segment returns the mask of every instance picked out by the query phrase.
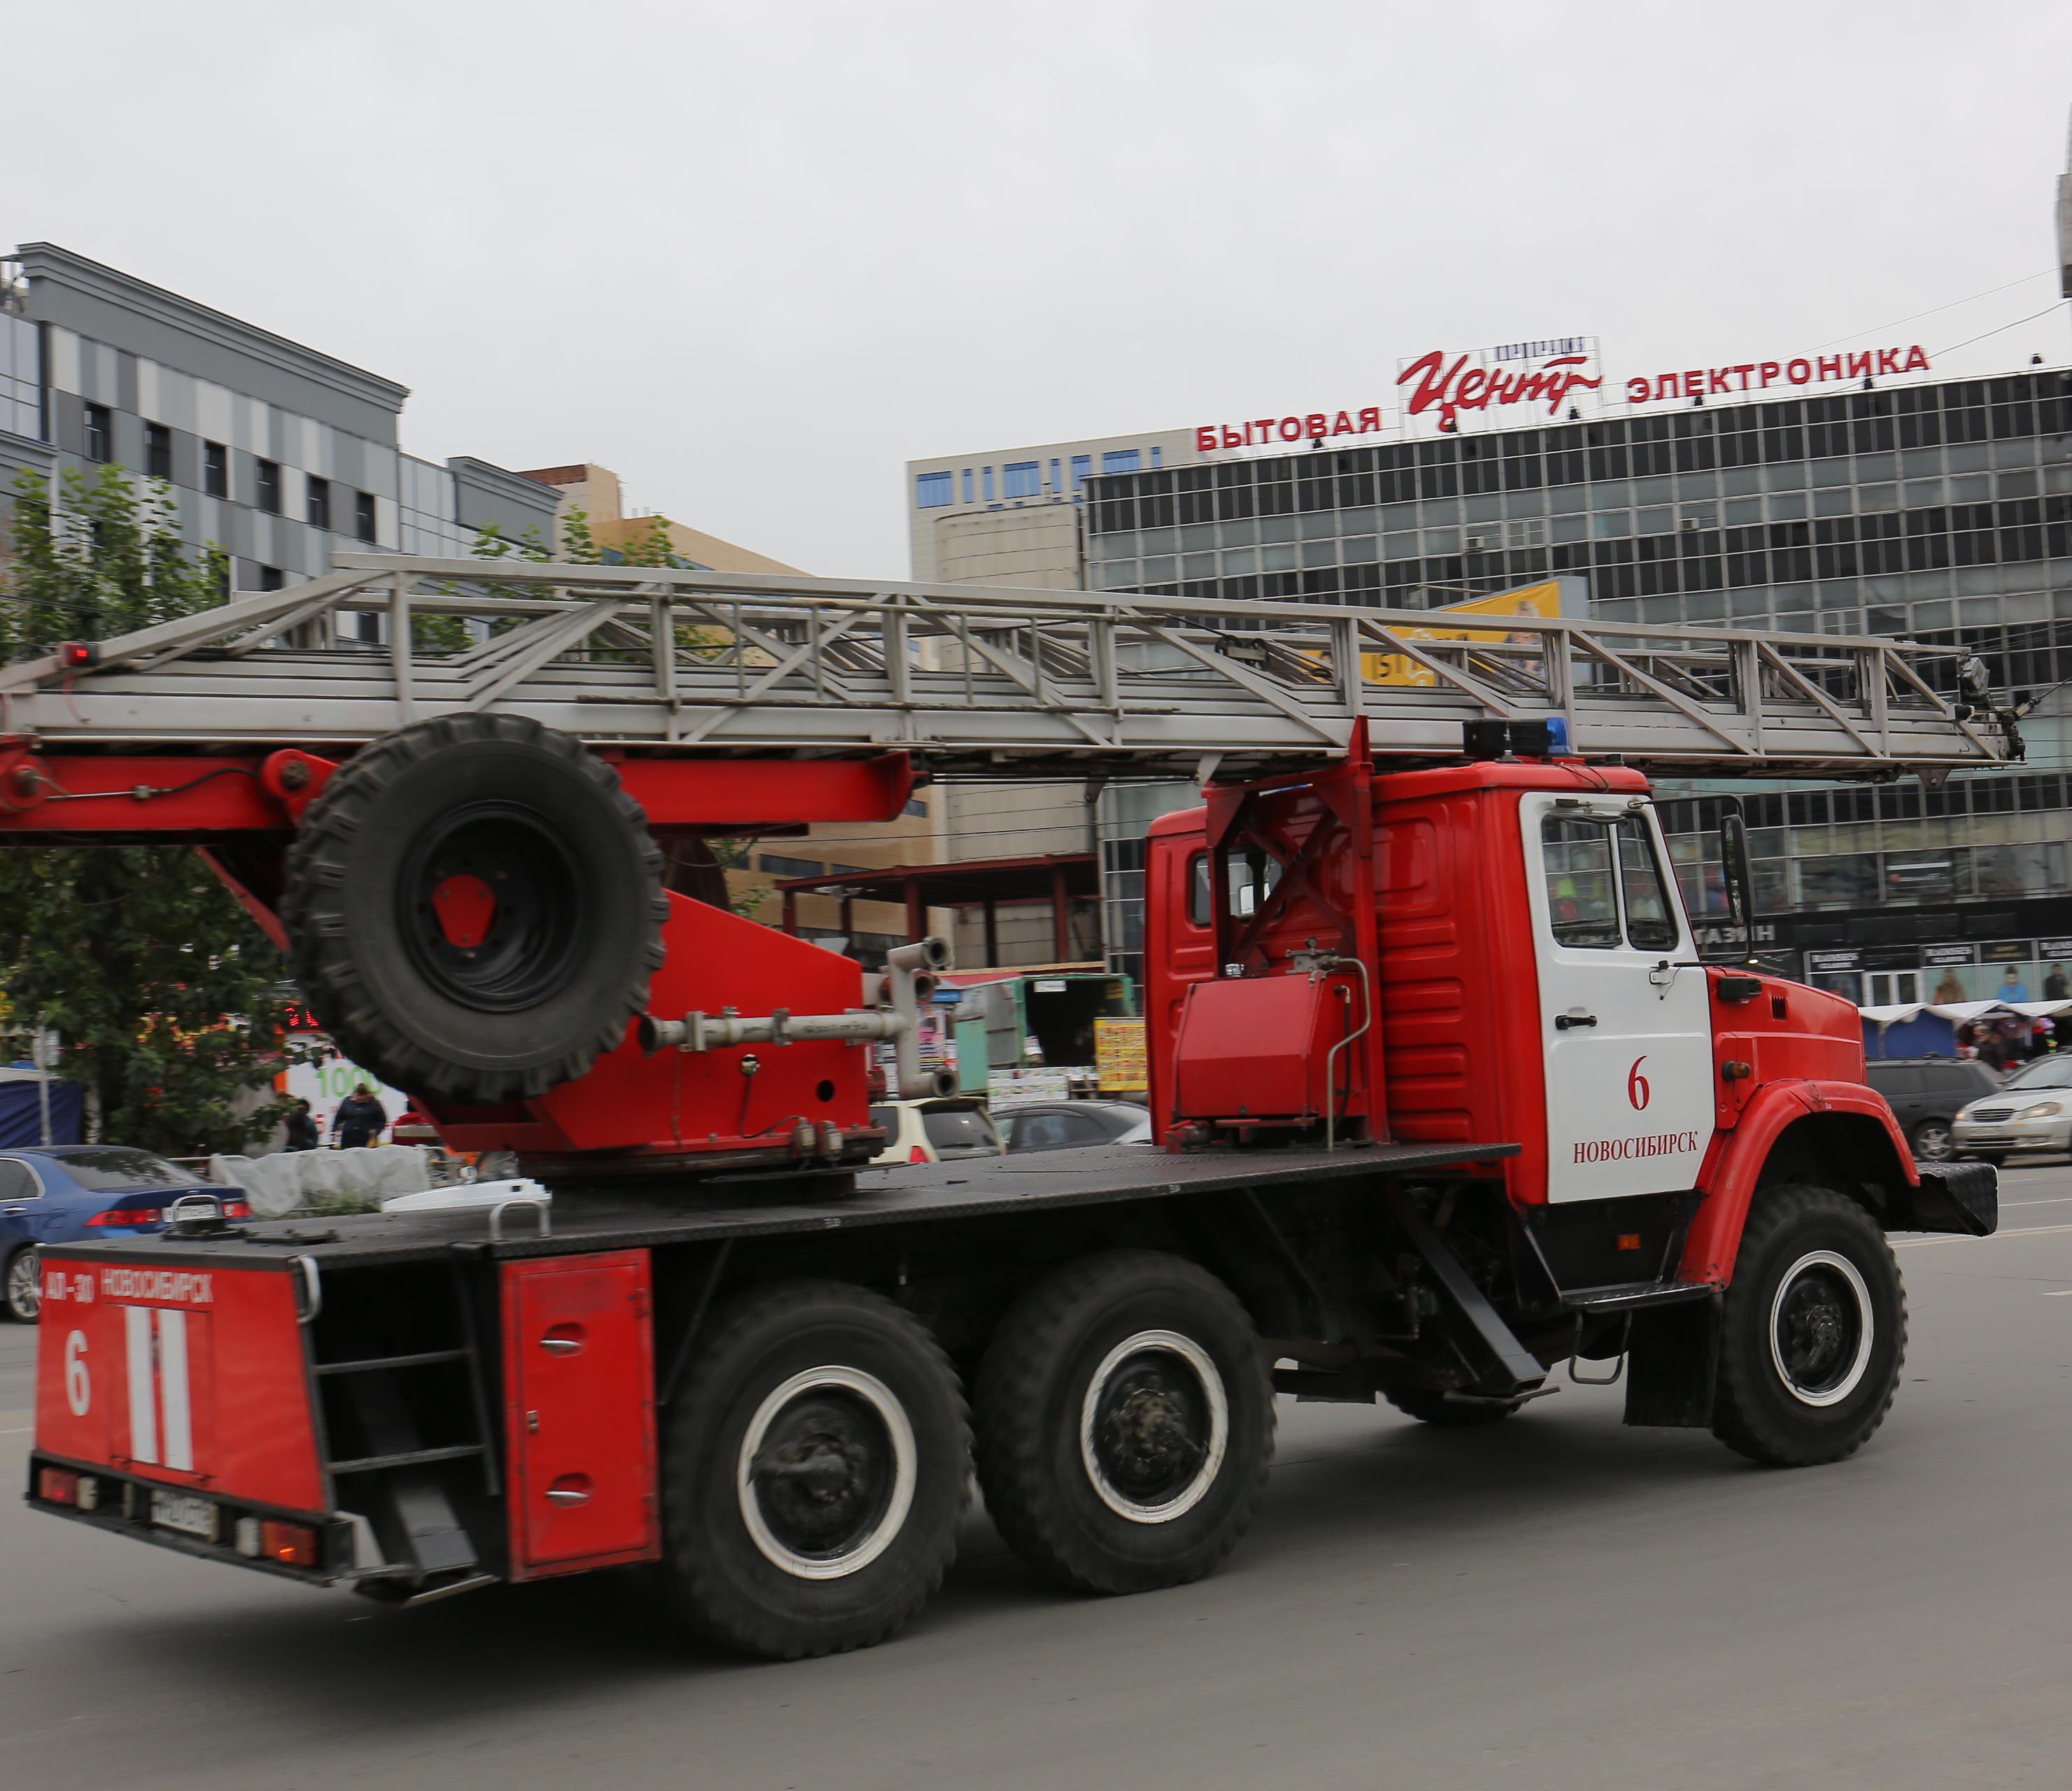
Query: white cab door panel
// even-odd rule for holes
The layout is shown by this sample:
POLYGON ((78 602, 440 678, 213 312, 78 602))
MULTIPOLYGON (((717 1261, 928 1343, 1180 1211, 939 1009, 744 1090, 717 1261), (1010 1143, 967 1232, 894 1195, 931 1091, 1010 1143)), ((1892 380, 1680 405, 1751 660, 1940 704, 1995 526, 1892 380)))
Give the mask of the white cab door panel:
POLYGON ((1530 793, 1520 803, 1537 961, 1548 1114, 1548 1200, 1560 1202, 1687 1189, 1694 1186, 1713 1129, 1712 1055, 1707 990, 1651 805, 1618 796, 1581 799, 1530 793))

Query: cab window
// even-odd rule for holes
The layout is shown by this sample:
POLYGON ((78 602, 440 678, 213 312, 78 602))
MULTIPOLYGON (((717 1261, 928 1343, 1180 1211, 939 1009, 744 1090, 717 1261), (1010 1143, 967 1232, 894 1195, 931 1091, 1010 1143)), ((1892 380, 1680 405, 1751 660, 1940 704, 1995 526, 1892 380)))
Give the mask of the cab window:
POLYGON ((1679 932, 1647 826, 1642 816, 1630 813, 1618 820, 1616 833, 1627 941, 1637 949, 1672 950, 1679 942, 1679 932))
MULTIPOLYGON (((1245 919, 1256 912, 1264 896, 1278 883, 1280 863, 1260 852, 1245 854, 1233 853, 1227 858, 1227 912, 1233 918, 1245 919)), ((1190 861, 1189 920, 1196 927, 1207 927, 1211 922, 1209 858, 1207 853, 1195 854, 1190 861)))
POLYGON ((1543 852, 1549 913, 1554 938, 1563 945, 1587 949, 1614 949, 1620 943, 1619 921, 1614 883, 1610 830, 1601 821, 1549 813, 1542 822, 1543 852))

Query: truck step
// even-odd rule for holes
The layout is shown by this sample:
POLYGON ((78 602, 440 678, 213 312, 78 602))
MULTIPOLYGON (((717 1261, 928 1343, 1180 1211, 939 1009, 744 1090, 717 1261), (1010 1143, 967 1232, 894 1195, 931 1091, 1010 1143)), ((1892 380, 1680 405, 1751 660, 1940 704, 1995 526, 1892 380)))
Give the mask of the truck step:
POLYGON ((1707 1299, 1717 1291, 1711 1283, 1650 1283, 1638 1287, 1578 1290, 1564 1296, 1564 1303, 1569 1310, 1589 1315, 1615 1315, 1707 1299))

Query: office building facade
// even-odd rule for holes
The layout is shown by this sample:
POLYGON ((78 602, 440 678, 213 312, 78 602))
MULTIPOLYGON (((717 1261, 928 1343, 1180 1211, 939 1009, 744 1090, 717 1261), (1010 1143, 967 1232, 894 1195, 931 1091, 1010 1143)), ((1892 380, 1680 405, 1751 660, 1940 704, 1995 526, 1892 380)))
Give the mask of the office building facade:
MULTIPOLYGON (((2034 993, 2072 947, 2072 811, 2064 679, 2072 678, 2072 371, 2037 364, 1996 378, 1894 384, 1868 379, 1847 393, 1729 403, 1092 478, 1086 504, 1087 583, 1092 587, 1237 599, 1314 599, 1421 610, 1567 574, 1586 580, 1592 614, 1608 620, 1902 636, 1983 657, 1999 692, 2029 694, 2027 764, 1926 789, 1918 780, 1827 788, 1740 785, 1754 849, 1764 945, 1799 973, 1866 1003, 1981 997, 2017 985, 2034 993)), ((1694 916, 1712 928, 1723 918, 1712 838, 1721 797, 1694 785, 1667 788, 1665 819, 1694 916)), ((1141 935, 1141 840, 1105 841, 1111 961, 1134 974, 1141 935)))
POLYGON ((406 387, 48 243, 21 246, 0 277, 0 477, 9 481, 23 468, 93 476, 108 464, 167 483, 182 537, 195 546, 219 544, 230 554, 232 588, 263 591, 327 570, 335 549, 465 554, 487 525, 517 538, 530 529, 550 539, 560 495, 553 489, 479 459, 459 456, 437 464, 402 452, 397 438, 406 387))

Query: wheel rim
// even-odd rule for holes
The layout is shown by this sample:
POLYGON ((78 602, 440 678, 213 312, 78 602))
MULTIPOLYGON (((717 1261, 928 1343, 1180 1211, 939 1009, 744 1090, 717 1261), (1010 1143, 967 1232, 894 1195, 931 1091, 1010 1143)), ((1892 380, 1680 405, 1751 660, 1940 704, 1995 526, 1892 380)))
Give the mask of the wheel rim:
POLYGON ((919 1454, 911 1424, 898 1398, 877 1377, 853 1367, 826 1365, 793 1375, 764 1397, 744 1433, 737 1464, 737 1492, 743 1521, 760 1554, 782 1571, 797 1578, 824 1581, 854 1574, 876 1559, 897 1539, 913 1501, 919 1454))
POLYGON ((39 1316, 40 1301, 37 1260, 33 1252, 25 1251, 9 1265, 6 1293, 10 1309, 20 1318, 31 1320, 39 1316))
POLYGON ((1822 1407, 1836 1405, 1856 1390, 1868 1370, 1874 1333, 1872 1304, 1867 1284, 1856 1266, 1836 1252, 1822 1250, 1807 1253, 1793 1263, 1780 1281, 1772 1305, 1770 1330, 1772 1360, 1781 1380, 1794 1398, 1808 1406, 1822 1407))
POLYGON ((397 887, 400 928, 416 970, 440 996, 477 1012, 504 1013, 536 1007, 566 988, 574 974, 589 917, 581 870, 563 839, 531 812, 513 803, 484 802, 463 806, 427 830, 410 846, 397 887))
POLYGON ((1915 1147, 1918 1156, 1926 1160, 1941 1160, 1949 1157, 1951 1151, 1951 1138, 1948 1127, 1938 1124, 1926 1124, 1919 1128, 1915 1138, 1915 1147))
POLYGON ((1195 1507, 1215 1481, 1228 1443, 1228 1404, 1222 1377, 1211 1357, 1192 1340, 1170 1330, 1146 1330, 1124 1340, 1108 1353, 1089 1380, 1079 1414, 1082 1464, 1096 1492, 1108 1509, 1135 1523, 1168 1523, 1195 1507))

